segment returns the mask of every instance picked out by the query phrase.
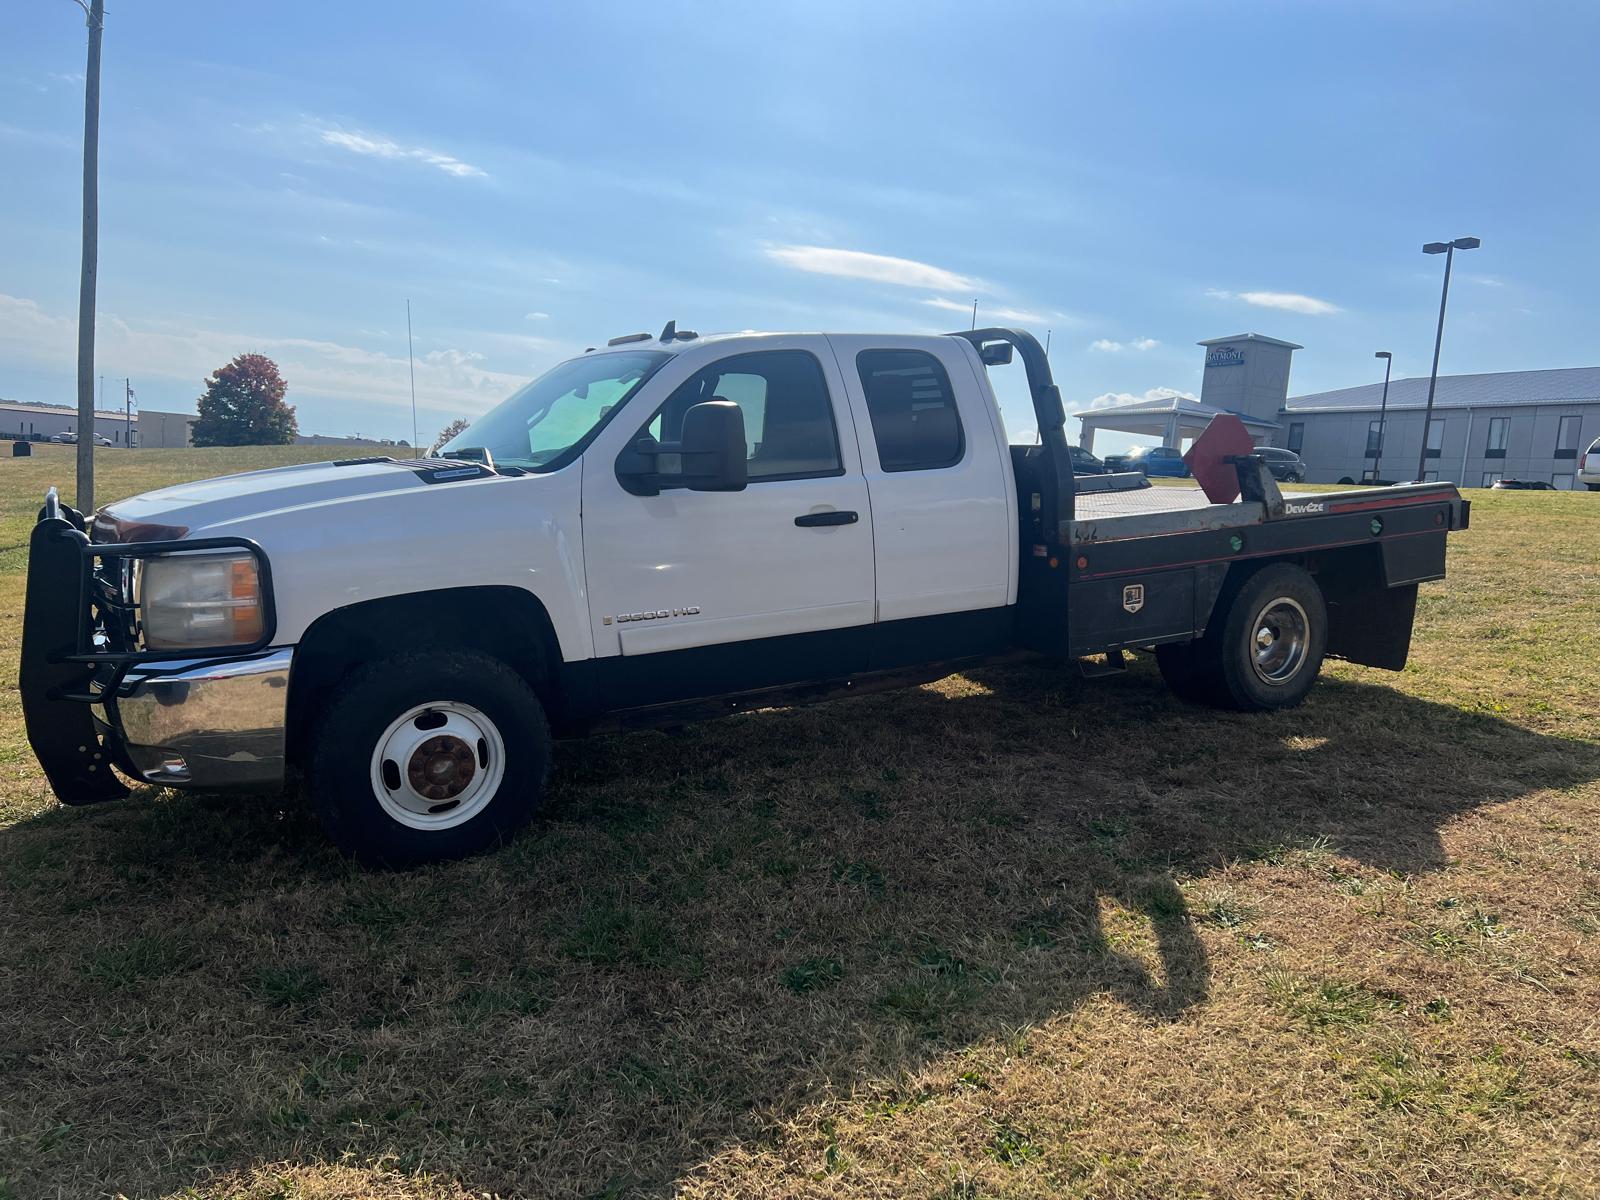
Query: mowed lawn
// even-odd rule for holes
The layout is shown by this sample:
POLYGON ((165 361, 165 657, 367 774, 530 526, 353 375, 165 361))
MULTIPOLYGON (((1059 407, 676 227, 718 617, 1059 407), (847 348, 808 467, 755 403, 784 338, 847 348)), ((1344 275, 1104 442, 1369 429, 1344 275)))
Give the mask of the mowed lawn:
MULTIPOLYGON (((26 745, 15 688, 27 530, 48 482, 71 494, 71 449, 48 448, 32 461, 0 460, 0 630, 9 648, 0 714, 0 1197, 514 1197, 1593 1196, 1600 1190, 1600 602, 1600 494, 1473 492, 1473 529, 1451 537, 1448 582, 1424 586, 1412 664, 1400 675, 1331 663, 1303 708, 1272 716, 1215 713, 1176 702, 1145 655, 1123 676, 1090 682, 1045 662, 983 671, 898 693, 559 746, 545 810, 512 846, 477 860, 399 875, 354 870, 332 851, 298 797, 221 797, 154 791, 86 810, 57 807, 26 745)), ((102 500, 176 480, 319 456, 290 451, 101 451, 102 500)))

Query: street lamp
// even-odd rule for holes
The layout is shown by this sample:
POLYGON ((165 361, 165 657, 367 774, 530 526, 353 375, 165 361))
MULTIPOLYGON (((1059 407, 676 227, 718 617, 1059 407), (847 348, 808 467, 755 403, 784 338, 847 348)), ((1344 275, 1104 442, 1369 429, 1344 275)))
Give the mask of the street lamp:
POLYGON ((1446 264, 1434 355, 1426 406, 1422 442, 1416 479, 1420 482, 1425 477, 1428 437, 1436 385, 1449 283, 1454 251, 1478 248, 1482 241, 1474 236, 1446 242, 1437 242, 1425 244, 1422 252, 1432 255, 1442 253, 1446 255, 1446 264))
POLYGON ((1374 486, 1382 483, 1380 467, 1385 427, 1387 396, 1392 365, 1392 352, 1376 352, 1374 357, 1386 360, 1386 371, 1380 411, 1380 424, 1377 448, 1374 458, 1373 479, 1374 486))

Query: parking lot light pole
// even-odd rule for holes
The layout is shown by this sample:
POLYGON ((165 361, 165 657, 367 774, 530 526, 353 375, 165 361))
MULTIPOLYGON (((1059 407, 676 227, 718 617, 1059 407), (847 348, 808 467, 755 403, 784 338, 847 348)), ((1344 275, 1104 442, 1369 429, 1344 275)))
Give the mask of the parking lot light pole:
POLYGON ((1374 459, 1373 482, 1376 485, 1381 483, 1381 473, 1380 468, 1385 428, 1387 397, 1392 366, 1392 352, 1376 352, 1374 357, 1386 360, 1386 370, 1380 410, 1380 424, 1378 442, 1374 459))
POLYGON ((1435 393, 1449 285, 1454 249, 1464 250, 1478 248, 1482 241, 1474 236, 1446 242, 1425 243, 1423 252, 1430 255, 1442 253, 1446 254, 1446 263, 1434 354, 1425 414, 1416 480, 1420 482, 1425 477, 1428 438, 1435 393))

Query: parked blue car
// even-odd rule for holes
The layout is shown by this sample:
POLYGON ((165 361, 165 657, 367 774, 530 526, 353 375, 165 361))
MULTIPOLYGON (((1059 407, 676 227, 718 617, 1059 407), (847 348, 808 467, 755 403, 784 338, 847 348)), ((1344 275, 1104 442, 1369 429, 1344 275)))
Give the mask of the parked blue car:
POLYGON ((1104 461, 1108 468, 1116 472, 1138 471, 1148 476, 1162 476, 1183 478, 1190 477, 1190 473, 1182 458, 1182 452, 1178 448, 1165 446, 1138 449, 1127 455, 1106 456, 1104 461))

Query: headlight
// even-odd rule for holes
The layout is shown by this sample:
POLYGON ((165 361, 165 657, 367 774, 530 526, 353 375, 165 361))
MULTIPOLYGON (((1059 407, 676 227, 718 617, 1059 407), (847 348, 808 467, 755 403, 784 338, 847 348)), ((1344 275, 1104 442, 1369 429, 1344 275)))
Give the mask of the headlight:
POLYGON ((139 560, 135 581, 146 650, 178 650, 253 644, 263 636, 264 618, 259 571, 255 558, 249 553, 169 555, 139 560))

